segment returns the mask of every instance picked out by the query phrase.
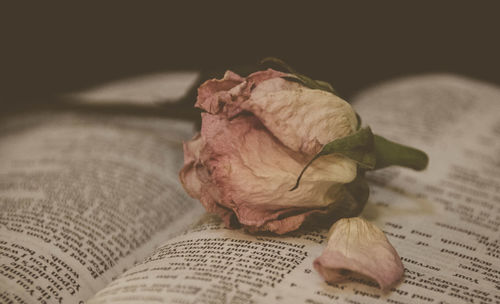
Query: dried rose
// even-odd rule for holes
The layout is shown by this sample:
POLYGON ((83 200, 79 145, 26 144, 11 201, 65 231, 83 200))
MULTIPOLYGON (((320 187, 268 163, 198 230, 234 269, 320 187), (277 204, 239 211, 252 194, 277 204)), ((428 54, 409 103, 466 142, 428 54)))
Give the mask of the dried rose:
POLYGON ((180 175, 183 186, 192 197, 199 199, 209 212, 214 212, 220 215, 228 227, 243 226, 253 231, 270 231, 281 234, 297 229, 308 215, 315 213, 326 213, 329 205, 340 201, 344 194, 343 185, 355 180, 357 169, 356 161, 339 154, 326 155, 314 162, 304 174, 299 189, 290 192, 300 172, 313 157, 329 142, 355 133, 358 123, 355 112, 347 102, 329 92, 308 88, 299 83, 283 79, 292 75, 270 69, 254 73, 244 78, 228 70, 222 80, 208 80, 199 87, 196 106, 204 109, 201 132, 184 145, 185 159, 180 175))
POLYGON ((327 246, 321 255, 314 262, 314 267, 323 277, 328 283, 335 283, 343 281, 353 272, 361 274, 375 280, 379 285, 382 290, 387 290, 399 281, 404 272, 404 268, 399 256, 382 231, 374 225, 361 218, 343 218, 335 223, 330 229, 327 246))
POLYGON ((187 192, 193 197, 199 199, 208 211, 219 214, 227 227, 244 227, 250 231, 269 231, 280 234, 296 230, 308 219, 313 219, 315 223, 339 221, 332 226, 327 248, 313 265, 328 282, 343 280, 347 272, 357 272, 376 280, 382 289, 387 289, 396 283, 404 272, 398 255, 380 230, 373 225, 359 218, 352 218, 360 213, 368 198, 369 189, 364 177, 366 171, 396 165, 422 170, 427 166, 428 158, 424 152, 392 142, 371 132, 370 127, 360 128, 361 120, 347 102, 338 97, 328 83, 312 79, 295 71, 277 58, 268 59, 286 69, 287 73, 270 69, 254 73, 245 78, 228 70, 222 79, 208 80, 199 87, 196 106, 203 109, 201 132, 195 135, 191 141, 184 143, 184 166, 180 172, 180 179, 187 192))

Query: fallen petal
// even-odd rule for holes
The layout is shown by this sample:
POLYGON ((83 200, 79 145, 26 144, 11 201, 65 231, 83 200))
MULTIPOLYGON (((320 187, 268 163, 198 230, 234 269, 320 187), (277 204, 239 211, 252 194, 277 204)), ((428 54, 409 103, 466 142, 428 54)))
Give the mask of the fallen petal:
POLYGON ((382 290, 388 290, 401 279, 404 269, 400 257, 389 242, 385 235, 379 228, 367 221, 358 217, 353 218, 345 218, 341 219, 334 224, 331 229, 327 246, 321 255, 314 262, 314 267, 328 283, 334 283, 342 281, 346 279, 350 272, 358 273, 366 276, 376 281, 382 290))

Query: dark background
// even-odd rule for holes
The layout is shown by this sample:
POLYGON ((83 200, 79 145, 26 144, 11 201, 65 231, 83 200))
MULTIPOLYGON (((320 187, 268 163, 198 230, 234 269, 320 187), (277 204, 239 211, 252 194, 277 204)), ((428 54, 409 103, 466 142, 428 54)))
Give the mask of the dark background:
POLYGON ((1 8, 2 35, 1 42, 1 101, 4 109, 14 105, 29 106, 33 104, 51 103, 55 95, 80 89, 109 80, 151 72, 180 69, 210 70, 257 63, 260 58, 272 55, 284 59, 298 70, 315 78, 330 81, 341 95, 347 97, 373 84, 403 75, 436 72, 456 73, 500 84, 499 53, 499 36, 500 22, 497 9, 485 1, 474 6, 451 2, 428 2, 423 4, 407 2, 347 2, 327 6, 322 2, 305 1, 301 4, 248 1, 215 3, 195 2, 179 4, 139 1, 133 4, 116 2, 70 5, 62 3, 20 4, 1 8))

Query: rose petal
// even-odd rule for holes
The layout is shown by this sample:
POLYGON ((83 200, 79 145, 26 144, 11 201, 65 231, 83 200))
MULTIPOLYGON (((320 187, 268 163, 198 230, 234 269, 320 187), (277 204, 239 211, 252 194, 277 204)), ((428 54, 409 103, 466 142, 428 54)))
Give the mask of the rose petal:
POLYGON ((356 162, 341 155, 333 154, 322 156, 312 163, 307 171, 305 171, 301 181, 330 181, 340 183, 349 183, 355 179, 357 172, 357 166, 356 162))
POLYGON ((332 283, 338 282, 344 280, 350 271, 362 274, 375 280, 383 290, 387 290, 400 280, 403 274, 404 270, 400 257, 379 228, 363 219, 358 217, 354 218, 345 218, 338 221, 332 226, 327 246, 321 256, 314 261, 314 267, 323 277, 327 282, 332 283))
MULTIPOLYGON (((266 79, 257 84, 251 93, 252 99, 259 99, 264 97, 269 93, 287 90, 299 90, 304 88, 300 83, 294 82, 286 80, 280 77, 276 78, 266 79)), ((280 75, 285 77, 286 75, 280 75)))
MULTIPOLYGON (((232 203, 237 204, 289 207, 304 207, 308 208, 326 206, 336 199, 341 184, 337 184, 329 180, 316 180, 304 179, 304 183, 295 191, 289 191, 294 184, 297 176, 305 164, 307 160, 285 147, 264 128, 258 119, 253 116, 239 116, 231 120, 219 116, 202 113, 202 133, 209 148, 203 151, 201 155, 202 161, 211 173, 213 181, 221 190, 222 197, 220 203, 227 206, 232 203)), ((314 170, 309 174, 314 175, 314 170)))
POLYGON ((184 157, 184 165, 179 173, 179 177, 183 186, 191 197, 199 199, 201 194, 201 186, 202 184, 197 175, 195 166, 198 161, 200 152, 203 145, 203 141, 200 134, 198 132, 192 139, 191 141, 185 142, 183 143, 184 157))
POLYGON ((268 70, 253 72, 255 73, 250 74, 247 78, 248 81, 256 85, 257 85, 264 81, 271 79, 277 79, 281 77, 285 76, 288 74, 282 72, 271 69, 266 69, 268 70))
POLYGON ((240 104, 248 99, 252 90, 259 84, 264 81, 286 75, 287 74, 269 69, 264 71, 260 71, 250 74, 247 78, 243 78, 232 71, 227 71, 222 79, 212 79, 207 81, 200 86, 198 90, 198 97, 195 106, 200 108, 212 114, 216 114, 224 111, 228 117, 233 117, 241 112, 240 104))
POLYGON ((305 88, 301 88, 293 90, 275 90, 278 80, 273 79, 263 82, 253 91, 251 98, 241 105, 242 108, 255 114, 270 131, 275 136, 285 145, 294 151, 305 153, 311 155, 316 154, 322 146, 338 138, 352 134, 355 130, 357 125, 357 119, 354 111, 348 103, 333 94, 324 91, 305 88))
POLYGON ((184 159, 184 164, 187 164, 192 163, 199 159, 199 155, 201 150, 203 146, 203 141, 200 133, 196 133, 190 141, 186 142, 183 143, 184 159))
POLYGON ((301 213, 296 215, 285 217, 281 219, 270 220, 259 226, 246 225, 246 227, 249 232, 253 232, 270 231, 277 234, 284 234, 298 229, 302 224, 305 220, 308 215, 318 211, 314 210, 313 211, 309 211, 301 213))
POLYGON ((195 107, 201 108, 210 113, 215 114, 221 111, 224 103, 231 101, 231 96, 228 91, 234 87, 245 81, 245 79, 235 73, 231 71, 227 71, 222 79, 214 79, 208 80, 201 85, 198 89, 198 95, 195 107))

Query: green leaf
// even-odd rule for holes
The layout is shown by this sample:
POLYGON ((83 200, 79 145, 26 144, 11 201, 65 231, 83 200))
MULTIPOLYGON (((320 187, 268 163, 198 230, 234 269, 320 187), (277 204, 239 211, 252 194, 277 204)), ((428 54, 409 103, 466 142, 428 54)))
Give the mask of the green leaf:
POLYGON ((295 186, 290 191, 294 190, 299 187, 300 180, 307 168, 318 158, 325 155, 334 154, 340 154, 357 162, 359 168, 368 169, 375 169, 376 161, 374 149, 374 142, 373 138, 374 136, 369 127, 365 127, 351 135, 337 139, 323 146, 322 150, 311 159, 302 170, 297 179, 295 186))
POLYGON ((278 66, 280 71, 282 69, 287 72, 293 74, 297 73, 293 68, 282 60, 278 58, 274 57, 265 57, 265 58, 261 60, 260 64, 263 65, 268 65, 270 64, 278 66))
POLYGON ((355 112, 356 116, 357 122, 356 130, 359 130, 362 124, 362 120, 360 116, 357 112, 355 112))
POLYGON ((336 91, 334 89, 331 84, 325 81, 319 80, 314 80, 319 86, 322 90, 330 92, 336 95, 337 95, 336 91))
POLYGON ((302 74, 296 73, 292 73, 293 76, 283 76, 282 78, 287 80, 290 81, 299 83, 311 89, 314 89, 326 91, 330 93, 335 94, 335 91, 329 83, 322 81, 320 81, 314 80, 302 74))
POLYGON ((267 57, 261 60, 261 65, 269 65, 278 66, 277 70, 282 70, 294 76, 285 76, 281 78, 295 82, 299 83, 307 87, 312 89, 316 89, 326 91, 331 93, 337 95, 335 91, 331 85, 327 82, 319 80, 314 80, 309 77, 299 73, 293 68, 282 60, 278 58, 274 57, 267 57))
POLYGON ((335 140, 325 145, 318 154, 319 156, 337 153, 347 157, 357 162, 361 168, 369 169, 373 169, 375 166, 374 141, 374 136, 369 126, 364 128, 360 129, 351 135, 335 140))
POLYGON ((374 143, 376 159, 376 165, 375 170, 393 165, 401 166, 411 168, 417 170, 422 170, 427 167, 429 159, 426 153, 420 150, 393 142, 375 134, 374 139, 374 143))
POLYGON ((290 76, 286 76, 280 77, 288 81, 295 82, 312 89, 317 89, 317 85, 310 80, 312 79, 308 79, 305 77, 300 77, 296 75, 298 74, 293 74, 290 76))

